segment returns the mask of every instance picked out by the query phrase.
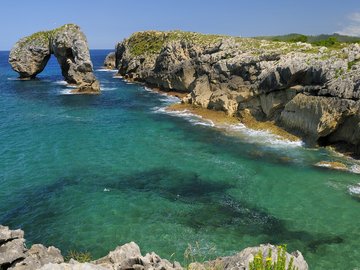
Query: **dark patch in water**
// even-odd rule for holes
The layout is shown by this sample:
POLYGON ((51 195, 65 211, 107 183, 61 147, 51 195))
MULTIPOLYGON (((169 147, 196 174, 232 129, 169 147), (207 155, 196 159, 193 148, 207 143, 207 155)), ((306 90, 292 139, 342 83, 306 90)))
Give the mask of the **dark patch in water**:
POLYGON ((216 181, 201 178, 197 173, 158 168, 132 174, 104 179, 103 177, 82 172, 82 177, 64 177, 49 185, 22 191, 15 199, 17 207, 0 215, 0 224, 19 226, 14 223, 19 217, 34 213, 38 219, 45 219, 51 222, 51 218, 64 214, 51 203, 53 199, 59 196, 71 186, 77 186, 85 193, 102 192, 104 187, 110 189, 115 197, 117 192, 131 194, 131 192, 143 192, 156 194, 168 200, 180 203, 189 204, 188 210, 184 213, 177 214, 173 222, 182 224, 196 230, 209 230, 223 228, 241 236, 246 235, 263 235, 263 241, 280 244, 299 240, 309 247, 309 251, 314 252, 322 245, 343 243, 344 239, 339 236, 315 235, 305 231, 292 231, 286 228, 286 223, 282 220, 275 217, 266 211, 247 202, 227 195, 228 191, 236 185, 229 181, 216 181))
POLYGON ((307 246, 310 251, 314 253, 317 251, 320 246, 325 245, 340 244, 344 242, 344 240, 343 238, 339 236, 337 236, 333 237, 321 238, 310 242, 307 246))

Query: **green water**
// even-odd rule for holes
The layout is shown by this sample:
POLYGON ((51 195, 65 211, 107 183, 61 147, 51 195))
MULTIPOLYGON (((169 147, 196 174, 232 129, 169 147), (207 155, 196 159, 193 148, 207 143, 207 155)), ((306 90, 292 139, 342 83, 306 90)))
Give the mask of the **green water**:
MULTIPOLYGON (((216 247, 215 255, 229 255, 246 247, 269 242, 276 244, 286 243, 290 251, 298 249, 302 252, 312 269, 353 269, 360 266, 360 200, 348 193, 348 188, 360 182, 359 175, 354 173, 334 171, 312 166, 319 161, 341 161, 350 165, 354 164, 323 149, 317 150, 278 141, 268 134, 237 128, 219 129, 190 115, 168 115, 160 109, 176 100, 146 91, 141 85, 130 85, 113 76, 113 72, 95 71, 104 90, 101 96, 79 96, 63 94, 69 89, 59 83, 62 79, 54 58, 37 81, 19 82, 6 61, 8 52, 0 52, 0 224, 23 229, 28 243, 40 243, 58 246, 64 252, 73 249, 90 251, 96 257, 103 256, 118 245, 131 241, 136 241, 144 252, 154 251, 163 257, 184 261, 183 253, 189 243, 194 245, 197 241, 203 251, 216 247)), ((92 51, 95 69, 99 69, 107 51, 92 51)))

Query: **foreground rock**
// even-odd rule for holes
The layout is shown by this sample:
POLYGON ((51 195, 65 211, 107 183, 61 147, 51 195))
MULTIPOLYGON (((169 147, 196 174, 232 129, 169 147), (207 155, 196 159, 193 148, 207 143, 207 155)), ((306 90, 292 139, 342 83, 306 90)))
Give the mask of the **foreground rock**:
MULTIPOLYGON (((7 227, 0 225, 0 270, 34 270, 38 269, 45 270, 144 270, 184 270, 178 262, 172 262, 161 258, 154 252, 148 253, 144 256, 141 254, 139 246, 135 243, 131 242, 117 248, 106 256, 97 260, 87 263, 80 263, 72 259, 66 264, 59 249, 52 247, 47 248, 39 244, 34 245, 28 250, 25 245, 24 232, 21 230, 11 230, 7 227)), ((277 247, 268 244, 258 247, 248 248, 233 256, 219 258, 218 260, 202 263, 191 263, 188 269, 197 270, 215 269, 242 270, 248 269, 250 262, 254 260, 254 256, 261 250, 265 258, 271 248, 273 261, 276 261, 277 255, 277 247)), ((301 253, 297 251, 291 254, 285 253, 287 264, 293 256, 294 264, 299 270, 307 270, 308 266, 301 253)))
MULTIPOLYGON (((268 256, 270 249, 272 256, 272 262, 276 262, 278 257, 278 251, 277 247, 269 244, 265 245, 261 245, 260 247, 251 247, 247 248, 236 254, 232 256, 219 258, 215 260, 202 263, 191 263, 189 266, 189 270, 203 270, 214 269, 249 270, 249 266, 254 259, 255 257, 260 251, 264 259, 268 256)), ((287 269, 290 262, 291 258, 293 258, 293 266, 298 270, 307 270, 308 266, 302 255, 299 251, 297 251, 290 254, 286 252, 286 265, 285 269, 287 269)))
POLYGON ((136 33, 116 45, 116 66, 120 74, 129 80, 139 81, 166 91, 176 91, 190 93, 182 101, 210 109, 223 111, 232 116, 242 117, 249 114, 259 121, 272 121, 294 134, 300 135, 308 141, 321 145, 344 144, 351 147, 354 153, 360 153, 360 44, 343 44, 343 49, 335 49, 314 46, 306 43, 291 43, 242 38, 235 38, 176 31, 170 32, 147 31, 136 33))
POLYGON ((108 69, 115 69, 116 58, 115 57, 115 52, 112 52, 108 54, 105 59, 104 62, 103 66, 108 69))
POLYGON ((10 53, 9 61, 14 71, 18 72, 21 79, 33 79, 38 74, 42 72, 50 58, 51 54, 55 55, 61 68, 62 74, 65 80, 70 84, 78 86, 75 92, 80 93, 98 93, 100 89, 99 83, 94 76, 92 63, 86 38, 79 26, 72 24, 68 24, 50 31, 42 32, 38 32, 30 36, 21 39, 15 44, 10 53))
POLYGON ((42 266, 49 263, 62 263, 64 260, 61 254, 60 250, 52 246, 47 248, 40 244, 33 245, 30 249, 27 249, 25 245, 24 232, 21 230, 11 230, 7 227, 0 225, 0 269, 3 270, 9 269, 10 270, 34 270, 38 269, 42 266))

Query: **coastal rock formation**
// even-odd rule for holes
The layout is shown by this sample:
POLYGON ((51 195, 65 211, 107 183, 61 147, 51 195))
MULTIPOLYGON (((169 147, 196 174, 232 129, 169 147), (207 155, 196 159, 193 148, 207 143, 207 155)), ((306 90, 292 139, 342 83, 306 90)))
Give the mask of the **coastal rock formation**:
POLYGON ((322 145, 339 144, 347 144, 360 155, 360 44, 344 44, 339 48, 334 49, 303 43, 278 42, 246 38, 236 38, 214 35, 204 35, 196 33, 176 31, 169 32, 147 31, 136 33, 116 45, 116 67, 125 79, 142 82, 165 91, 176 91, 189 93, 183 100, 183 102, 210 109, 223 111, 232 116, 241 117, 248 113, 258 121, 272 121, 287 130, 304 138, 309 142, 322 145))
POLYGON ((108 54, 105 59, 104 62, 103 66, 108 69, 115 69, 115 61, 116 63, 115 58, 116 60, 115 56, 115 52, 112 52, 108 54))
POLYGON ((21 39, 15 44, 10 53, 9 61, 14 71, 18 72, 21 79, 31 79, 36 77, 45 67, 52 53, 56 57, 61 68, 62 74, 67 83, 78 86, 75 92, 80 93, 96 93, 100 91, 99 83, 94 76, 92 63, 86 38, 79 26, 72 24, 68 24, 50 31, 38 32, 30 36, 21 39))
MULTIPOLYGON (((25 245, 24 232, 21 230, 11 230, 7 227, 0 225, 0 270, 35 270, 39 269, 44 270, 127 270, 131 269, 138 270, 183 270, 182 266, 177 262, 171 262, 165 259, 160 258, 156 253, 152 252, 142 256, 139 246, 134 241, 118 247, 113 251, 110 251, 108 255, 92 262, 84 263, 80 263, 73 259, 66 263, 63 258, 59 249, 52 247, 47 248, 40 244, 35 244, 28 250, 25 245)), ((269 244, 257 247, 247 248, 233 256, 225 257, 221 257, 216 260, 203 263, 194 263, 190 264, 189 269, 196 270, 205 270, 212 266, 211 269, 219 269, 230 270, 237 269, 242 270, 249 269, 249 263, 253 261, 256 255, 260 250, 266 259, 271 248, 273 261, 277 260, 278 248, 269 244), (220 264, 222 268, 214 268, 220 264)), ((301 253, 297 251, 291 254, 285 253, 287 265, 293 257, 293 265, 299 270, 307 270, 308 266, 301 253)))

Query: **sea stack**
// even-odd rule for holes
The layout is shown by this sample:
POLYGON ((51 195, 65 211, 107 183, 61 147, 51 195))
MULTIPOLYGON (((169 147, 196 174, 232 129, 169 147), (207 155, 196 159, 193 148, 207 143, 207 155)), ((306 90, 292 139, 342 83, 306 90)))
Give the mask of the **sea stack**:
POLYGON ((116 63, 115 58, 116 58, 115 56, 115 52, 110 52, 106 57, 104 61, 104 64, 103 64, 106 69, 115 69, 115 61, 116 63))
POLYGON ((67 24, 53 30, 47 31, 43 31, 35 33, 30 36, 22 38, 15 44, 10 53, 9 61, 14 71, 18 72, 21 79, 32 79, 42 72, 52 53, 56 57, 61 68, 62 74, 67 83, 77 86, 73 93, 95 94, 100 92, 100 88, 99 83, 94 74, 87 41, 86 37, 78 25, 71 24, 67 24))

